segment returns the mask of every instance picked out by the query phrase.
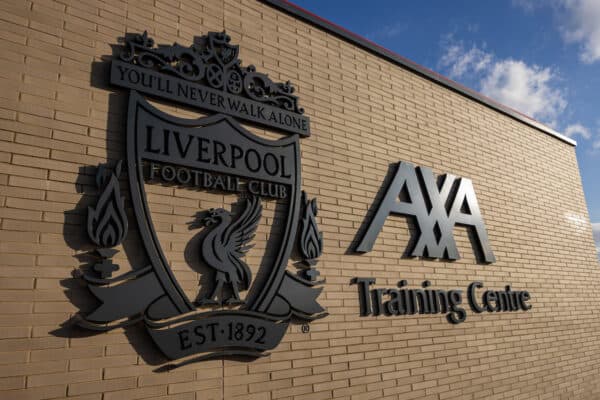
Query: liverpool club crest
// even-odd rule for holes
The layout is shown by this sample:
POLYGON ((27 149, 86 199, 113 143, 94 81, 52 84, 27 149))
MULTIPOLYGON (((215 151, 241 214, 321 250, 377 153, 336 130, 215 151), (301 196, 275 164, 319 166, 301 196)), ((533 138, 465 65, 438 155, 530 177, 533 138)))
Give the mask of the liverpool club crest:
POLYGON ((100 304, 94 311, 80 318, 79 324, 87 329, 108 330, 134 323, 144 324, 149 334, 166 357, 173 360, 193 355, 206 358, 230 355, 257 357, 278 345, 292 320, 311 320, 327 315, 316 300, 322 289, 316 265, 322 250, 322 235, 317 226, 317 202, 301 190, 300 139, 310 135, 308 118, 304 116, 290 83, 276 83, 250 66, 244 68, 238 58, 239 48, 231 44, 227 34, 211 32, 189 47, 177 45, 156 47, 147 34, 129 36, 119 58, 111 63, 111 83, 129 90, 126 136, 126 160, 98 170, 97 184, 99 193, 96 204, 88 209, 87 233, 96 248, 93 253, 99 259, 83 277, 100 304), (235 203, 198 210, 189 223, 189 229, 202 233, 202 241, 193 249, 206 268, 210 288, 192 298, 185 293, 172 271, 155 229, 145 189, 146 185, 172 185, 181 189, 233 195, 238 199, 235 203), (117 246, 124 240, 131 226, 139 234, 146 264, 124 268, 113 261, 117 246), (209 116, 196 119, 183 119, 163 112, 149 102, 147 97, 166 99, 210 112, 209 116), (251 132, 240 124, 240 120, 286 133, 280 139, 267 139, 251 132), (277 235, 271 235, 267 246, 256 246, 266 236, 257 232, 265 224, 277 229, 277 235), (257 267, 248 256, 259 248, 270 252, 257 267), (125 201, 119 181, 128 179, 129 202, 125 201), (289 266, 292 252, 301 260, 293 270, 289 266), (264 217, 266 208, 275 209, 276 217, 264 217), (131 209, 135 221, 128 221, 127 208, 131 209))

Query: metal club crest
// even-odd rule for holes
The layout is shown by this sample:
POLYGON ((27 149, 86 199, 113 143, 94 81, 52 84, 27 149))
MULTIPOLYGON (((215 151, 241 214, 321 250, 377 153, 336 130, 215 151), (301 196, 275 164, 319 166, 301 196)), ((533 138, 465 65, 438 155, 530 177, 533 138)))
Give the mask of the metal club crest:
POLYGON ((290 84, 275 83, 251 66, 242 69, 238 49, 225 33, 210 32, 188 48, 178 45, 154 47, 154 41, 145 34, 128 36, 120 57, 111 64, 111 83, 130 89, 127 118, 127 158, 124 165, 120 160, 110 173, 100 168, 97 181, 99 196, 95 207, 89 207, 87 229, 90 240, 98 247, 93 253, 100 259, 84 277, 92 293, 101 303, 95 310, 79 319, 79 326, 101 331, 136 323, 144 323, 151 337, 166 357, 173 360, 194 355, 199 359, 231 355, 257 357, 278 345, 292 319, 310 320, 327 315, 316 299, 321 291, 316 265, 322 250, 322 235, 317 226, 317 202, 301 190, 300 137, 309 135, 309 126, 290 84), (148 184, 176 185, 185 188, 238 195, 238 211, 234 212, 226 206, 198 211, 191 228, 205 230, 206 234, 197 250, 213 275, 213 286, 203 298, 189 299, 175 278, 156 234, 144 188, 148 184), (245 256, 255 245, 257 228, 263 218, 263 206, 275 200, 282 216, 277 220, 282 230, 273 259, 259 269, 263 279, 254 279, 245 256), (120 267, 112 261, 118 245, 125 239, 131 222, 135 222, 147 260, 147 265, 131 267, 131 271, 118 275, 120 267), (143 94, 218 112, 205 118, 183 119, 167 114, 149 103, 143 94), (269 140, 253 134, 238 123, 238 118, 291 134, 278 140, 269 140), (119 187, 119 178, 126 165, 133 221, 128 221, 125 202, 119 187), (299 274, 286 269, 295 248, 302 260, 299 274))

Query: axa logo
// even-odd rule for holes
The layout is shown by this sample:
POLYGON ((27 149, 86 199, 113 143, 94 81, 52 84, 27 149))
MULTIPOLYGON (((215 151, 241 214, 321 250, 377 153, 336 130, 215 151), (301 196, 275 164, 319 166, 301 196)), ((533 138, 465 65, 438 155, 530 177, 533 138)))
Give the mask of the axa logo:
POLYGON ((400 162, 389 184, 381 201, 377 206, 364 234, 356 248, 357 252, 370 252, 389 214, 398 214, 415 218, 418 231, 416 241, 410 252, 410 256, 415 256, 455 260, 460 257, 454 237, 453 230, 456 225, 463 225, 472 230, 476 245, 484 262, 491 263, 496 262, 490 243, 471 179, 457 177, 448 173, 436 179, 431 169, 427 167, 415 167, 409 162, 400 162))

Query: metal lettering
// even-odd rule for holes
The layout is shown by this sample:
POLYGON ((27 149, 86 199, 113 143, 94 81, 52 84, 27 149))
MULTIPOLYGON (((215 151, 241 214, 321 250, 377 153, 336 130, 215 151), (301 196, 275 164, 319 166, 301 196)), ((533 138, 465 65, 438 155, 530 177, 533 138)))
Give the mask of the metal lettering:
POLYGON ((495 262, 495 258, 491 248, 471 180, 447 174, 440 177, 441 185, 436 184, 434 173, 427 167, 416 167, 406 162, 400 162, 396 172, 364 235, 356 248, 358 252, 367 252, 371 251, 377 237, 389 215, 396 214, 415 217, 419 231, 416 243, 410 254, 415 257, 444 258, 455 260, 460 258, 453 234, 454 225, 464 225, 474 229, 475 237, 484 261, 488 263, 495 262), (448 210, 448 203, 452 204, 448 210))

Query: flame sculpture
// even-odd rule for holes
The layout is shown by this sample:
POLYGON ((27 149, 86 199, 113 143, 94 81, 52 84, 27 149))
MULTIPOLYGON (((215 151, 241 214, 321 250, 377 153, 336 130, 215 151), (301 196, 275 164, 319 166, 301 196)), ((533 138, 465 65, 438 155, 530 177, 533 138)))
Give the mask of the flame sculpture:
POLYGON ((318 229, 316 218, 318 210, 316 198, 309 201, 305 192, 303 190, 302 195, 302 201, 304 212, 301 223, 301 234, 299 240, 299 247, 305 265, 309 267, 304 272, 310 281, 315 281, 320 272, 316 270, 317 259, 321 256, 323 247, 323 234, 318 229))
POLYGON ((96 183, 99 189, 104 187, 95 208, 90 206, 88 210, 87 228, 89 239, 99 247, 96 252, 103 261, 94 265, 94 270, 100 273, 103 279, 111 276, 112 272, 118 270, 118 266, 112 263, 112 257, 119 251, 111 248, 122 243, 127 234, 128 228, 128 222, 125 210, 124 199, 120 194, 119 179, 123 162, 119 161, 116 166, 114 171, 107 177, 103 166, 99 167, 96 179, 96 183))

